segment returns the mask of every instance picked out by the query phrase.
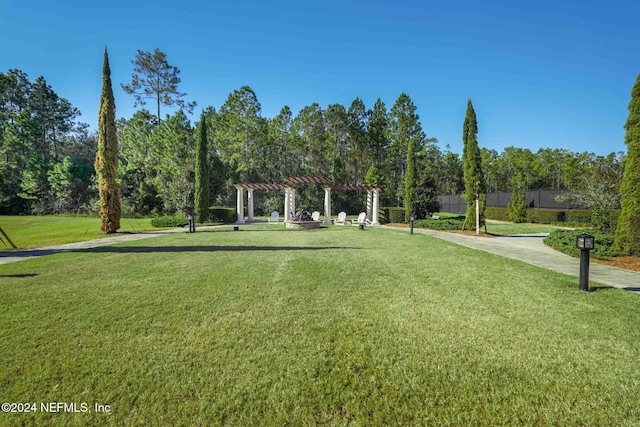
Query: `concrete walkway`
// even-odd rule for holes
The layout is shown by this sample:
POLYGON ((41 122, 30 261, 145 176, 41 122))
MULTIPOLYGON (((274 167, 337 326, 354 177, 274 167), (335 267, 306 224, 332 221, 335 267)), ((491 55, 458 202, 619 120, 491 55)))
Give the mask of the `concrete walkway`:
MULTIPOLYGON (((506 236, 495 237, 491 238, 471 236, 448 232, 419 229, 414 229, 414 233, 424 234, 464 246, 521 261, 547 269, 573 276, 579 277, 579 260, 550 248, 544 244, 543 240, 547 233, 506 236)), ((597 264, 592 261, 590 264, 589 275, 590 282, 594 282, 635 292, 640 292, 640 273, 629 270, 597 264)), ((576 288, 578 285, 578 280, 576 280, 576 288)))

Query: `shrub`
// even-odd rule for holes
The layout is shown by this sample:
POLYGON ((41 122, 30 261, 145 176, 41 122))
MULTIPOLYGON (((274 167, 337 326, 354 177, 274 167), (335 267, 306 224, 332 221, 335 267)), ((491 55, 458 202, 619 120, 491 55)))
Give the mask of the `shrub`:
POLYGON ((564 221, 567 222, 577 224, 591 224, 591 219, 592 217, 591 210, 569 210, 565 212, 565 217, 564 221))
POLYGON ((209 216, 211 221, 217 222, 228 223, 232 223, 236 222, 237 218, 236 208, 224 207, 214 207, 209 207, 209 216))
POLYGON ((382 219, 384 223, 405 223, 405 207, 384 207, 380 209, 383 215, 382 214, 382 219))
POLYGON ((510 220, 507 208, 497 207, 487 207, 485 211, 485 218, 490 219, 504 221, 508 221, 510 220))
POLYGON ((580 254, 580 250, 576 248, 576 237, 580 234, 586 232, 595 236, 595 249, 591 251, 591 257, 605 260, 622 254, 612 250, 613 240, 613 235, 596 232, 593 229, 569 230, 558 229, 553 231, 544 239, 544 243, 554 249, 577 258, 580 254))
MULTIPOLYGON (((555 224, 559 223, 564 225, 587 226, 591 224, 591 210, 564 210, 542 209, 526 209, 526 222, 545 224, 555 224)), ((486 217, 489 219, 510 221, 508 208, 492 207, 486 209, 486 217)), ((615 230, 615 224, 619 215, 619 211, 615 211, 610 213, 611 219, 611 227, 615 230)))
POLYGON ((522 190, 514 190, 512 193, 511 199, 507 206, 508 215, 510 220, 514 223, 523 223, 527 221, 527 211, 525 201, 525 192, 522 190))
POLYGON ((465 220, 465 215, 460 216, 437 220, 429 219, 418 220, 414 222, 414 226, 418 228, 422 228, 436 230, 461 230, 465 220))
POLYGON ((182 227, 188 225, 189 221, 185 215, 181 214, 177 214, 175 215, 168 215, 156 217, 151 220, 152 226, 157 227, 182 227))
POLYGON ((544 210, 536 209, 534 210, 530 210, 528 220, 532 223, 548 224, 559 223, 564 222, 565 218, 565 211, 561 210, 544 210))

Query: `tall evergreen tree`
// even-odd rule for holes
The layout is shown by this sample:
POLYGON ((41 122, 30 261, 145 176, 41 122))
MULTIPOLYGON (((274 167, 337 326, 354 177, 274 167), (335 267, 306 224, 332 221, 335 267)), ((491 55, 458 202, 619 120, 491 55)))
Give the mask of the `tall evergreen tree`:
POLYGON ((98 124, 98 149, 94 165, 97 174, 99 190, 100 202, 101 230, 105 233, 115 233, 120 227, 121 211, 119 189, 117 182, 118 158, 118 148, 115 119, 115 106, 107 50, 105 46, 103 68, 103 83, 100 101, 100 106, 98 124))
POLYGON ((405 215, 405 222, 409 222, 411 216, 415 214, 414 203, 414 196, 416 188, 416 171, 415 152, 416 146, 414 138, 410 138, 408 143, 406 168, 405 177, 405 193, 404 197, 405 215))
POLYGON ((633 87, 631 95, 632 97, 628 107, 629 113, 625 126, 625 143, 628 147, 628 151, 624 169, 624 173, 620 190, 622 198, 621 203, 622 209, 617 226, 614 243, 614 249, 634 255, 640 255, 640 73, 633 87))
POLYGON ((470 229, 475 228, 476 208, 475 204, 476 198, 479 202, 480 218, 480 226, 484 225, 484 213, 486 205, 486 192, 482 167, 482 161, 481 152, 477 140, 477 134, 478 130, 476 116, 471 99, 469 99, 465 119, 463 125, 463 167, 465 190, 465 198, 467 203, 466 220, 465 218, 464 229, 470 229))
POLYGON ((201 223, 208 219, 209 213, 210 187, 210 171, 208 159, 207 123, 204 110, 201 115, 199 126, 198 138, 196 148, 195 186, 195 201, 194 205, 198 220, 201 223))
POLYGON ((408 159, 409 146, 413 144, 411 150, 414 154, 422 151, 424 147, 425 137, 417 112, 417 108, 407 93, 402 93, 396 101, 390 112, 387 133, 390 144, 387 153, 387 159, 385 187, 386 191, 397 198, 396 202, 399 207, 401 200, 406 207, 406 189, 408 184, 415 188, 415 169, 413 178, 406 180, 406 171, 408 159))

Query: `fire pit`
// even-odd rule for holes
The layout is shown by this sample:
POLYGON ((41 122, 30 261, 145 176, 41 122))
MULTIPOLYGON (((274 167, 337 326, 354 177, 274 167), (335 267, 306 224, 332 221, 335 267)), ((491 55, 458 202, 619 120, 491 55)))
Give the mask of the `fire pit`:
POLYGON ((304 210, 299 211, 290 221, 286 222, 286 227, 289 228, 312 229, 321 227, 322 221, 314 221, 310 213, 304 210))

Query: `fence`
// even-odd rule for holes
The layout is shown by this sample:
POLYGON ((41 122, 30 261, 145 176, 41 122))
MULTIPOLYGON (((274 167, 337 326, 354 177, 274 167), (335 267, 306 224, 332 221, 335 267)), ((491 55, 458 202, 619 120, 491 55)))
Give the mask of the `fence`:
MULTIPOLYGON (((560 209, 565 210, 576 209, 568 202, 558 202, 554 198, 567 192, 563 190, 533 190, 525 192, 525 204, 528 208, 545 209, 560 209)), ((441 212, 457 213, 466 214, 466 200, 460 195, 452 194, 454 195, 439 195, 441 212)), ((511 199, 511 192, 495 192, 493 193, 487 193, 486 207, 502 207, 506 208, 511 199)))

